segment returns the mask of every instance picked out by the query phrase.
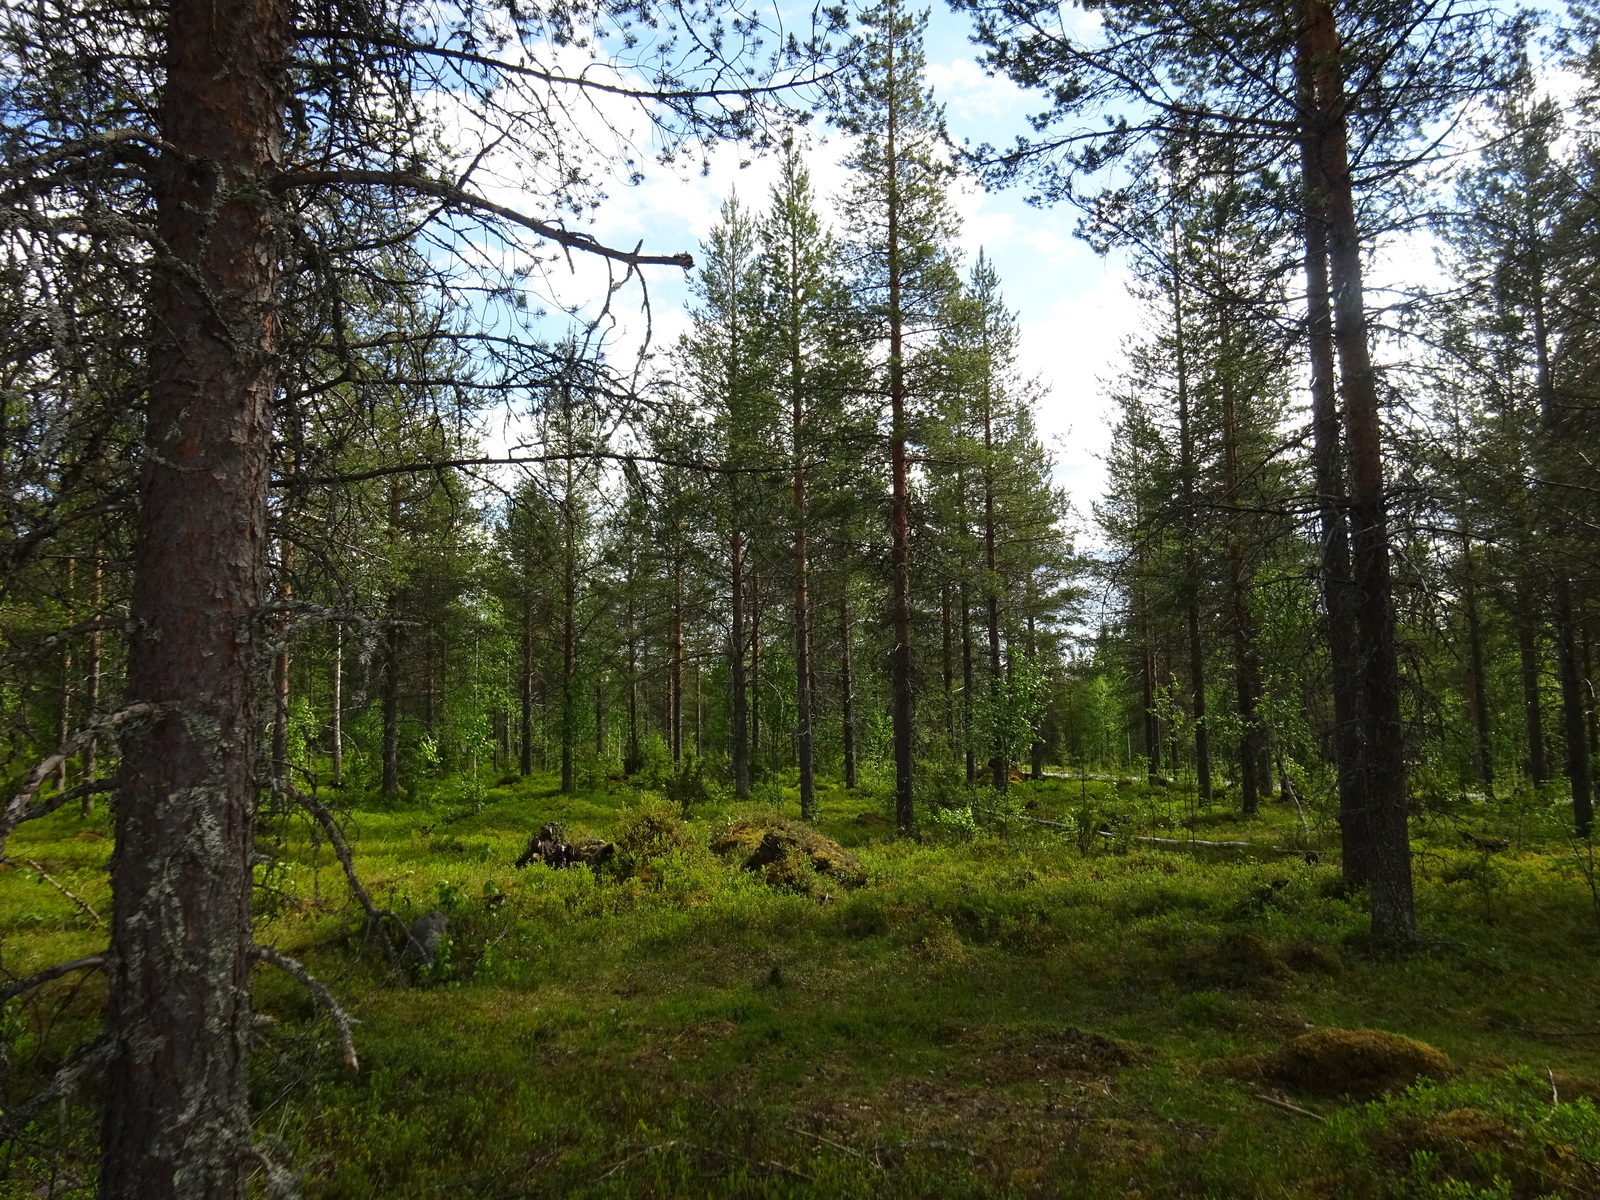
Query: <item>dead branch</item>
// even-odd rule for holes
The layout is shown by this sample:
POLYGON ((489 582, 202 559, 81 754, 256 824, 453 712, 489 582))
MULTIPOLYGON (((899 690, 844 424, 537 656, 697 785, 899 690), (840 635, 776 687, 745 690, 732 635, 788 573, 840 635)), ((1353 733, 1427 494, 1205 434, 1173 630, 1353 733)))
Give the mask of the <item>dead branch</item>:
POLYGON ((47 778, 92 738, 105 733, 132 719, 154 713, 155 706, 148 703, 138 703, 96 718, 82 727, 63 742, 54 754, 47 758, 30 773, 19 792, 14 796, 0 815, 0 861, 5 861, 4 850, 6 840, 18 824, 27 819, 31 801, 47 778))
POLYGON ((693 256, 686 252, 670 255, 648 255, 607 246, 588 234, 567 229, 547 221, 531 217, 450 184, 411 172, 346 169, 288 172, 278 178, 273 185, 280 190, 341 184, 373 185, 396 188, 434 197, 460 210, 490 213, 530 231, 569 250, 575 249, 617 261, 632 267, 647 265, 663 265, 693 269, 693 256))
MULTIPOLYGON (((316 819, 327 837, 344 872, 351 891, 366 914, 369 925, 381 927, 386 920, 402 931, 408 947, 418 954, 423 953, 423 948, 412 935, 408 924, 391 910, 377 908, 353 866, 353 857, 343 830, 325 805, 316 797, 285 784, 287 792, 316 819)), ((393 964, 397 967, 402 963, 402 954, 386 937, 383 942, 393 964)))
POLYGON ((253 943, 251 950, 253 956, 281 970, 302 984, 328 1013, 334 1025, 345 1064, 352 1074, 359 1074, 359 1063, 355 1048, 352 1028, 354 1021, 338 1003, 329 989, 297 960, 283 954, 272 947, 253 943))
POLYGON ((108 1035, 102 1034, 80 1050, 61 1067, 47 1087, 14 1107, 0 1119, 0 1141, 9 1140, 36 1114, 52 1103, 67 1096, 84 1076, 102 1067, 111 1058, 116 1042, 108 1035))
POLYGON ((48 815, 71 801, 87 796, 101 794, 112 791, 116 787, 117 781, 114 777, 103 777, 98 779, 80 784, 61 792, 55 793, 42 800, 36 800, 28 805, 17 824, 25 823, 48 815))
POLYGON ((93 921, 97 928, 103 927, 103 920, 96 910, 84 900, 76 895, 47 873, 37 861, 30 859, 23 859, 27 864, 40 874, 42 879, 54 887, 86 913, 93 921))
POLYGON ((104 966, 105 959, 104 955, 95 955, 49 967, 28 977, 13 981, 0 987, 0 1004, 43 984, 75 971, 99 969, 104 966))
POLYGON ((1326 1121, 1324 1117, 1317 1113, 1284 1100, 1265 1094, 1259 1094, 1251 1093, 1254 1099, 1284 1111, 1319 1121, 1326 1121))

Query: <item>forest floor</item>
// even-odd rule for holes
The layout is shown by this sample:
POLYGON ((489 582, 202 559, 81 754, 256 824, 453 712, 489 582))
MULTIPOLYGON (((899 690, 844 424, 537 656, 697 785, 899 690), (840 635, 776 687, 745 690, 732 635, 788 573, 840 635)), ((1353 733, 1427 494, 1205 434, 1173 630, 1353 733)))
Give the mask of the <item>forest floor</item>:
MULTIPOLYGON (((355 1016, 360 1074, 345 1071, 330 1024, 297 983, 258 967, 262 1030, 254 1081, 262 1147, 300 1172, 305 1198, 485 1197, 1523 1197, 1600 1195, 1599 915, 1591 867, 1562 832, 1557 809, 1470 802, 1414 821, 1423 945, 1401 953, 1369 942, 1362 902, 1341 888, 1331 832, 1303 832, 1293 808, 1273 802, 1252 822, 1136 782, 1070 779, 1020 784, 975 832, 958 814, 917 839, 896 838, 883 790, 821 787, 819 830, 858 857, 866 883, 852 889, 820 876, 811 895, 784 890, 710 845, 735 819, 771 820, 773 808, 707 801, 680 828, 660 800, 615 780, 564 797, 544 776, 427 803, 358 807, 349 815, 359 869, 377 901, 411 919, 438 908, 450 921, 434 966, 395 969, 363 928, 331 852, 298 820, 261 830, 269 908, 257 937, 305 960, 355 1016), (1448 1072, 1367 1100, 1344 1094, 1339 1068, 1272 1074, 1290 1040, 1323 1029, 1387 1031, 1423 1041, 1448 1056, 1448 1072), (512 866, 532 834, 550 820, 579 835, 621 839, 626 853, 602 869, 512 866), (1257 850, 1166 847, 1136 837, 1251 842, 1257 850)), ((0 873, 0 963, 17 976, 103 948, 109 822, 64 811, 21 828, 10 841, 17 868, 0 873)), ((5 1009, 14 1102, 90 1035, 105 991, 92 972, 54 982, 5 1009)), ((90 1195, 95 1098, 49 1108, 0 1159, 0 1196, 90 1195)), ((794 791, 767 784, 767 795, 795 817, 794 791)))

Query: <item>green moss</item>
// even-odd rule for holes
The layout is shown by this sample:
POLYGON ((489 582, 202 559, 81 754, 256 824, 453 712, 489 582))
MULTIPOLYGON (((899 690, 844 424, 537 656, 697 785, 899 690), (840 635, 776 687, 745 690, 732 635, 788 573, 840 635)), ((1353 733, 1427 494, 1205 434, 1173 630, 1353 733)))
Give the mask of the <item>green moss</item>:
MULTIPOLYGON (((881 820, 882 795, 823 783, 817 823, 798 825, 791 777, 778 777, 766 810, 712 798, 690 813, 630 787, 603 783, 565 797, 544 777, 490 791, 480 808, 454 801, 369 807, 357 798, 350 826, 360 869, 378 901, 411 919, 450 901, 450 967, 404 988, 363 934, 337 865, 300 822, 264 822, 260 936, 305 959, 356 1015, 363 1074, 346 1074, 325 1019, 293 981, 259 967, 258 1005, 274 1022, 262 1029, 252 1082, 263 1130, 305 1174, 306 1200, 377 1196, 784 1197, 1108 1196, 1445 1197, 1453 1182, 1485 1192, 1506 1180, 1515 1196, 1594 1194, 1584 1163, 1597 1161, 1582 1096, 1600 1091, 1600 1040, 1588 1037, 1597 931, 1560 831, 1496 858, 1504 877, 1487 910, 1479 883, 1444 877, 1456 834, 1419 823, 1419 900, 1430 947, 1401 957, 1365 949, 1363 901, 1337 887, 1337 866, 1263 854, 1212 858, 1141 846, 1132 836, 1179 825, 1193 802, 1179 790, 1076 780, 1014 786, 1026 813, 1067 825, 1082 811, 1123 831, 1118 841, 1023 821, 958 842, 905 840, 881 820), (1366 1104, 1306 1094, 1261 1073, 1237 1081, 1214 1067, 1281 1052, 1308 1028, 1400 1031, 1448 1056, 1455 1074, 1366 1104), (512 869, 530 834, 549 820, 627 849, 629 871, 512 869), (850 891, 818 871, 800 833, 831 840, 870 884, 850 891), (1331 1119, 1316 1123, 1255 1099, 1274 1089, 1331 1119), (772 862, 745 867, 775 829, 799 831, 772 862), (775 866, 803 886, 772 887, 775 866)), ((31 868, 0 872, 0 964, 18 975, 103 948, 106 931, 31 868)), ((105 981, 92 974, 47 985, 16 1011, 8 1105, 39 1084, 96 1027, 105 981)), ((106 913, 107 823, 66 811, 18 830, 11 851, 106 913)), ((0 1198, 41 1193, 63 1165, 90 1186, 96 1098, 88 1092, 40 1121, 0 1169, 0 1198)), ((1294 813, 1271 805, 1258 821, 1227 820, 1227 839, 1285 846, 1299 826, 1294 813)))

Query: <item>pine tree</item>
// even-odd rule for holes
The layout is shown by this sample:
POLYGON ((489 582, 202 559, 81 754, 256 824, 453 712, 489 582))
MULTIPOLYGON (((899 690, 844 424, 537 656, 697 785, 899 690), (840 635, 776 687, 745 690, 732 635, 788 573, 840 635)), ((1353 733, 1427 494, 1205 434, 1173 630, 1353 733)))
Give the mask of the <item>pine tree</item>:
POLYGON ((853 175, 842 205, 847 250, 852 262, 857 299, 872 337, 886 346, 883 391, 887 399, 890 460, 891 602, 891 680, 897 824, 903 833, 912 829, 915 702, 910 549, 910 479, 908 453, 913 418, 908 377, 919 339, 933 325, 956 281, 946 248, 953 235, 954 220, 944 188, 951 172, 946 155, 942 114, 925 85, 922 39, 927 17, 907 15, 899 0, 884 0, 860 16, 864 30, 855 79, 847 89, 836 122, 857 139, 846 165, 853 175))

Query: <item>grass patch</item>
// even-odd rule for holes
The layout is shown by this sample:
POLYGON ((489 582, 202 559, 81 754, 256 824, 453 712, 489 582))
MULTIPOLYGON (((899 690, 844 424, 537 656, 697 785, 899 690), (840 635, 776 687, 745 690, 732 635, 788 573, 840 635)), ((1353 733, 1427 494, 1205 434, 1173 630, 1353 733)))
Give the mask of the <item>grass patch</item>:
MULTIPOLYGON (((1401 958, 1368 947, 1362 898, 1345 895, 1325 844, 1291 855, 1299 819, 1276 804, 1252 823, 1197 810, 1178 790, 1074 779, 1022 785, 972 830, 898 840, 875 793, 823 786, 816 826, 707 794, 688 808, 612 781, 567 798, 543 778, 490 788, 479 803, 357 807, 350 821, 361 871, 379 902, 413 920, 437 909, 449 923, 435 964, 400 980, 364 937, 333 857, 301 821, 264 826, 260 938, 304 959, 359 1018, 360 1076, 343 1072, 332 1030, 293 981, 261 969, 254 1087, 261 1134, 302 1171, 306 1198, 583 1196, 972 1197, 1055 1195, 1397 1197, 1595 1195, 1600 1142, 1591 1098, 1600 1092, 1600 1038, 1594 1008, 1596 922, 1588 893, 1560 831, 1478 807, 1471 830, 1513 839, 1493 856, 1460 837, 1460 821, 1418 821, 1419 905, 1432 942, 1401 958), (1230 1070, 1229 1063, 1286 1061, 1296 1037, 1329 1030, 1380 1031, 1434 1046, 1453 1069, 1373 1101, 1291 1088, 1274 1073, 1230 1070), (619 847, 601 868, 511 865, 547 822, 619 847), (1260 845, 1260 853, 1194 854, 1137 841, 1185 830, 1260 845), (1320 1121, 1260 1101, 1280 1089, 1320 1121)), ((17 975, 101 949, 106 934, 60 887, 107 911, 105 818, 62 812, 17 831, 11 852, 39 865, 0 872, 0 964, 17 975)), ((61 979, 5 1011, 14 1067, 5 1087, 13 1104, 90 1035, 105 995, 99 976, 61 979)), ((0 1159, 0 1196, 91 1194, 94 1096, 87 1093, 41 1117, 0 1159)))

